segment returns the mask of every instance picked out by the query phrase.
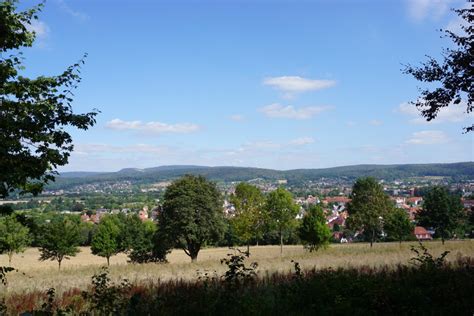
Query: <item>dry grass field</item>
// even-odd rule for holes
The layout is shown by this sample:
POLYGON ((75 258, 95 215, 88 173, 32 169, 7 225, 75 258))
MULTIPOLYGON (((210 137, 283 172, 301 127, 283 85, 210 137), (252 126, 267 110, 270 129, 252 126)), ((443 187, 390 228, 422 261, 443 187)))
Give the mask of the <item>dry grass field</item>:
MULTIPOLYGON (((263 246, 251 247, 251 257, 247 260, 258 262, 258 271, 259 275, 288 271, 293 268, 291 260, 298 261, 303 269, 336 267, 351 267, 368 266, 375 267, 384 265, 391 266, 402 264, 408 264, 409 259, 413 256, 409 245, 416 245, 416 242, 405 242, 400 247, 398 243, 378 243, 371 249, 369 245, 364 243, 350 244, 333 244, 328 249, 310 253, 304 250, 302 246, 285 246, 283 256, 280 256, 279 246, 263 246)), ((31 248, 24 253, 14 256, 12 264, 21 273, 10 273, 8 277, 9 285, 7 289, 2 289, 10 292, 23 293, 35 290, 45 290, 53 286, 59 293, 73 287, 84 288, 90 284, 91 276, 99 270, 106 262, 105 258, 92 255, 89 248, 83 248, 77 256, 63 262, 62 270, 58 271, 57 262, 50 261, 44 262, 38 261, 39 253, 37 249, 31 248)), ((198 262, 192 263, 182 250, 175 250, 168 255, 169 264, 133 264, 127 263, 127 257, 123 254, 111 258, 111 276, 114 281, 125 278, 133 283, 144 280, 154 282, 172 279, 192 279, 198 276, 197 271, 216 271, 217 275, 222 275, 226 267, 220 263, 220 259, 233 251, 227 248, 210 248, 203 250, 199 253, 198 262)), ((449 250, 448 260, 455 260, 458 255, 474 257, 474 240, 450 241, 443 246, 440 242, 432 242, 426 243, 432 254, 437 256, 445 250, 449 250)), ((7 255, 0 255, 0 266, 8 265, 7 255)))

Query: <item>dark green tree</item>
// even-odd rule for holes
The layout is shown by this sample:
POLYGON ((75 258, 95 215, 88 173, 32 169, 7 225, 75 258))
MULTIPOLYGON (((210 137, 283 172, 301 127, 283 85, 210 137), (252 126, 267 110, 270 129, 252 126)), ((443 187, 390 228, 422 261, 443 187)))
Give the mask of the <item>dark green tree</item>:
POLYGON ((83 60, 69 67, 61 74, 49 77, 45 76, 34 78, 29 78, 19 75, 23 67, 21 53, 22 48, 31 47, 35 38, 35 33, 27 29, 43 6, 43 3, 27 11, 17 12, 16 8, 17 0, 0 1, 0 163, 0 198, 4 198, 17 189, 22 193, 38 194, 46 183, 55 179, 56 167, 65 165, 73 148, 71 135, 67 131, 68 127, 73 127, 85 130, 95 124, 96 111, 84 114, 75 114, 71 104, 73 100, 73 91, 80 81, 79 70, 83 60))
POLYGON ((265 209, 265 200, 263 195, 258 188, 250 184, 242 182, 236 186, 235 193, 231 196, 230 201, 235 206, 235 216, 230 220, 233 227, 233 230, 238 237, 247 244, 247 253, 249 253, 250 243, 253 238, 257 240, 261 238, 263 234, 263 229, 267 220, 268 215, 265 209))
POLYGON ((172 183, 165 191, 163 209, 159 215, 159 224, 158 231, 176 246, 183 249, 193 262, 197 260, 198 253, 203 246, 211 242, 219 241, 224 230, 223 211, 223 204, 222 197, 215 184, 200 176, 186 175, 172 183))
POLYGON ((44 261, 49 260, 58 262, 58 269, 61 270, 61 264, 64 259, 69 259, 81 251, 78 247, 80 243, 81 234, 79 226, 77 223, 67 218, 56 219, 43 226, 40 239, 40 261, 44 261))
POLYGON ((112 215, 103 217, 97 227, 97 229, 92 239, 91 248, 92 254, 100 256, 106 258, 108 267, 110 264, 110 257, 115 255, 122 251, 121 244, 121 227, 120 222, 117 221, 119 220, 112 215))
MULTIPOLYGON (((454 10, 464 21, 466 25, 460 24, 464 34, 457 34, 450 30, 444 30, 444 34, 453 41, 454 48, 445 49, 443 55, 444 59, 442 63, 438 62, 435 58, 431 57, 420 67, 406 66, 403 72, 413 76, 416 80, 427 83, 431 86, 435 83, 439 83, 440 86, 434 89, 429 88, 421 91, 421 95, 418 100, 412 103, 421 111, 421 115, 428 121, 435 119, 441 109, 450 106, 462 106, 466 108, 466 113, 471 113, 474 108, 474 65, 473 61, 474 49, 474 12, 473 3, 468 1, 467 8, 454 10)), ((466 133, 474 130, 474 125, 464 127, 466 133)))
POLYGON ((441 237, 442 243, 444 244, 446 238, 449 238, 458 227, 464 216, 462 203, 460 198, 458 195, 450 194, 446 187, 435 186, 425 195, 422 210, 418 213, 416 218, 419 224, 426 227, 433 227, 437 236, 441 237))
POLYGON ((310 252, 323 248, 327 247, 330 241, 332 235, 330 229, 326 223, 326 219, 322 207, 318 205, 313 205, 309 207, 309 208, 303 218, 300 226, 298 230, 299 236, 304 246, 310 250, 310 252))
POLYGON ((377 181, 375 178, 369 177, 364 178, 359 178, 353 186, 351 196, 350 194, 351 201, 348 205, 348 209, 349 217, 347 221, 348 228, 355 230, 363 230, 365 236, 370 242, 371 248, 377 236, 382 232, 383 220, 388 212, 394 207, 388 196, 384 193, 383 188, 377 181))
POLYGON ((12 260, 13 254, 18 253, 24 252, 30 241, 28 228, 24 226, 17 220, 15 215, 9 215, 11 216, 0 217, 0 253, 5 253, 8 255, 9 263, 10 265, 12 260))
POLYGON ((280 253, 283 254, 283 234, 288 231, 295 226, 296 222, 296 216, 299 210, 299 206, 294 202, 292 194, 283 188, 279 188, 269 193, 266 200, 266 208, 270 218, 271 218, 273 226, 275 226, 278 232, 280 241, 280 253))
POLYGON ((399 208, 395 208, 387 213, 384 219, 384 230, 390 240, 397 240, 401 245, 401 241, 409 239, 413 235, 414 225, 410 221, 409 217, 406 211, 399 208))
POLYGON ((131 262, 136 263, 159 262, 165 262, 167 253, 170 251, 166 239, 157 232, 157 225, 151 221, 143 221, 135 214, 131 216, 128 216, 125 228, 122 233, 126 235, 123 239, 125 242, 125 247, 131 262))
POLYGON ((12 214, 13 213, 13 209, 11 205, 7 204, 2 204, 4 205, 0 205, 0 216, 7 216, 12 214))

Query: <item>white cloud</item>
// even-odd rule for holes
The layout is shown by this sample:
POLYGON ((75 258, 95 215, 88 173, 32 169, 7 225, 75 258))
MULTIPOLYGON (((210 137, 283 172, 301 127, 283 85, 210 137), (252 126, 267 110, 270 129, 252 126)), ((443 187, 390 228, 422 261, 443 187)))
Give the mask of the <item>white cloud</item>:
POLYGON ((414 132, 410 138, 406 141, 407 144, 420 145, 426 145, 439 144, 446 143, 449 139, 447 135, 444 132, 435 130, 428 130, 424 131, 414 132))
POLYGON ((370 125, 375 126, 379 126, 383 125, 383 122, 380 120, 379 120, 373 119, 375 120, 371 120, 369 123, 370 125))
POLYGON ((429 124, 446 123, 457 123, 462 122, 468 119, 473 117, 472 113, 468 114, 465 112, 466 108, 466 103, 462 101, 459 105, 451 104, 447 107, 441 108, 436 118, 428 122, 425 118, 421 116, 421 112, 417 109, 415 105, 407 102, 403 102, 397 109, 397 112, 413 117, 409 121, 414 124, 425 125, 429 124))
POLYGON ((427 18, 434 19, 438 19, 447 13, 455 0, 406 0, 409 15, 413 20, 417 21, 421 21, 427 18))
POLYGON ((244 120, 244 116, 239 114, 233 114, 235 115, 231 115, 230 118, 233 121, 242 121, 244 120))
POLYGON ((200 130, 200 126, 195 124, 188 123, 184 123, 170 124, 152 121, 148 122, 136 121, 125 121, 118 119, 114 119, 106 123, 106 127, 116 130, 133 130, 152 134, 173 133, 192 133, 200 130))
POLYGON ((47 37, 50 31, 50 29, 46 23, 45 22, 33 19, 32 21, 31 19, 31 24, 27 24, 25 25, 27 30, 31 32, 35 32, 37 39, 43 39, 47 37))
POLYGON ((335 85, 337 81, 331 80, 317 80, 304 78, 297 76, 282 76, 280 77, 268 77, 263 80, 263 84, 266 85, 271 86, 283 92, 292 93, 310 91, 319 90, 329 88, 335 85))
POLYGON ((306 107, 296 108, 290 105, 286 106, 276 103, 265 106, 259 109, 260 112, 264 113, 265 116, 273 118, 277 118, 300 119, 298 120, 305 119, 309 119, 322 112, 333 108, 329 106, 312 106, 306 107))
POLYGON ((310 144, 315 142, 315 140, 311 137, 302 137, 294 139, 288 143, 291 145, 293 145, 300 146, 310 144))

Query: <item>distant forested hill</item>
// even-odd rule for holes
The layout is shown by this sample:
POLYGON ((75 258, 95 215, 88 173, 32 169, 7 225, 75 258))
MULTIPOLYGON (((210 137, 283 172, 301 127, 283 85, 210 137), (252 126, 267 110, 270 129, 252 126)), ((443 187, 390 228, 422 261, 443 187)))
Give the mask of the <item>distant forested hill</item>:
POLYGON ((166 166, 143 169, 127 168, 117 172, 101 173, 76 172, 63 174, 58 177, 56 182, 49 185, 47 189, 66 189, 77 185, 106 182, 129 181, 135 184, 144 184, 162 181, 171 180, 186 174, 203 175, 214 181, 246 181, 258 178, 269 180, 287 179, 290 184, 296 184, 310 180, 317 180, 323 178, 339 178, 351 181, 361 176, 371 176, 381 179, 388 180, 405 179, 413 177, 436 176, 450 177, 454 180, 467 179, 474 179, 474 162, 463 162, 459 163, 439 164, 375 165, 358 165, 319 169, 300 169, 284 171, 258 168, 238 167, 216 167, 194 166, 166 166))

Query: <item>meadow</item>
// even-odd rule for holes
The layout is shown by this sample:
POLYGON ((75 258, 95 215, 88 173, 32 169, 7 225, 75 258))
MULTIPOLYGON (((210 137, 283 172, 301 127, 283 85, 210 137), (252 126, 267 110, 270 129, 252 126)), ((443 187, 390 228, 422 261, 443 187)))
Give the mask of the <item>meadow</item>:
MULTIPOLYGON (((285 246, 281 257, 279 246, 254 246, 250 248, 251 256, 247 259, 247 263, 258 262, 257 275, 261 277, 267 277, 275 273, 287 273, 295 270, 291 259, 299 262, 303 271, 314 269, 319 270, 327 268, 342 268, 346 269, 363 267, 378 268, 382 267, 395 268, 399 265, 409 265, 409 261, 413 254, 410 249, 410 245, 417 245, 417 242, 405 242, 400 245, 396 243, 375 243, 372 249, 367 243, 339 244, 332 244, 326 249, 310 253, 298 245, 285 246)), ((63 262, 62 269, 58 272, 57 261, 39 262, 39 250, 35 248, 28 248, 24 253, 14 256, 12 264, 19 272, 13 272, 8 275, 9 286, 2 289, 6 296, 37 291, 45 292, 48 288, 54 287, 59 294, 72 288, 84 289, 91 284, 91 276, 99 271, 106 263, 105 258, 92 255, 89 248, 83 247, 77 256, 63 262)), ((197 262, 192 263, 189 257, 180 249, 173 250, 168 256, 169 263, 163 264, 132 264, 127 262, 126 254, 120 254, 111 258, 110 276, 113 281, 127 279, 133 284, 139 284, 143 282, 186 281, 196 280, 200 274, 208 273, 212 275, 221 276, 228 268, 219 261, 235 251, 228 248, 205 248, 199 254, 197 262)), ((451 251, 446 260, 452 262, 463 256, 474 257, 474 240, 466 240, 462 241, 449 241, 444 245, 437 241, 424 243, 434 256, 438 256, 445 250, 451 251)), ((8 262, 6 255, 0 255, 0 266, 7 266, 8 262)))

